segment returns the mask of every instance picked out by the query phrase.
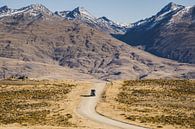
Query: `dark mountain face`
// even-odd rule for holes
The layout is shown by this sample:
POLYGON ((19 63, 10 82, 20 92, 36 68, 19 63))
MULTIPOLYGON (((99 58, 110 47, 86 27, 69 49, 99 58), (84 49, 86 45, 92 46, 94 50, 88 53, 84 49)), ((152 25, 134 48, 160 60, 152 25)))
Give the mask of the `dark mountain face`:
POLYGON ((182 62, 191 63, 195 63, 195 25, 194 19, 195 13, 195 7, 186 7, 172 3, 171 3, 166 6, 159 12, 155 15, 151 17, 133 24, 133 27, 129 28, 128 32, 126 34, 122 35, 117 35, 116 37, 121 40, 129 44, 134 46, 138 46, 158 56, 159 56, 176 60, 182 62))

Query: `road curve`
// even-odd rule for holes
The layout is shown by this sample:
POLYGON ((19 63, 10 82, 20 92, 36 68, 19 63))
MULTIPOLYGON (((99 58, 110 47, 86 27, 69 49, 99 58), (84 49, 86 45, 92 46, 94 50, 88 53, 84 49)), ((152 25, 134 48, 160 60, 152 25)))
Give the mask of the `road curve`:
MULTIPOLYGON (((91 88, 96 89, 96 96, 94 97, 83 97, 79 106, 77 109, 77 112, 84 117, 99 123, 108 125, 119 128, 128 129, 147 129, 142 127, 141 127, 125 123, 115 120, 108 118, 97 113, 95 109, 96 109, 97 102, 100 100, 101 96, 104 91, 106 83, 104 82, 96 82, 98 83, 94 83, 94 84, 91 88)), ((87 94, 88 94, 90 93, 90 88, 87 94)))

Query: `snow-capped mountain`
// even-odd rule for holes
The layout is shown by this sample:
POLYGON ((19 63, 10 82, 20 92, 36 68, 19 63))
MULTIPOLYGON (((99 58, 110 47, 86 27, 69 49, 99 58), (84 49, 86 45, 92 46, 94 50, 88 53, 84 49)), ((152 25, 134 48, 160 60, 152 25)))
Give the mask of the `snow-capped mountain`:
POLYGON ((179 5, 175 3, 172 2, 167 5, 162 9, 161 10, 161 11, 157 13, 157 16, 163 16, 174 11, 177 11, 181 9, 185 8, 185 6, 179 5))
POLYGON ((54 14, 48 9, 44 6, 40 4, 34 4, 18 9, 13 9, 9 8, 6 6, 1 7, 0 10, 0 18, 3 17, 10 16, 25 15, 31 16, 34 17, 42 15, 45 15, 50 16, 54 14))
POLYGON ((147 29, 151 29, 160 23, 164 20, 171 19, 173 15, 177 13, 179 11, 185 8, 185 6, 175 4, 175 3, 172 2, 170 3, 163 8, 155 15, 149 18, 147 18, 143 20, 141 20, 135 23, 133 23, 131 28, 144 26, 146 30, 147 29))
POLYGON ((88 11, 83 7, 78 7, 73 10, 71 11, 65 11, 55 12, 55 14, 57 14, 62 17, 69 20, 79 20, 83 22, 91 23, 95 24, 96 23, 96 19, 98 19, 94 16, 88 11))
POLYGON ((94 20, 97 18, 94 16, 88 11, 83 7, 78 7, 76 8, 72 11, 71 11, 65 16, 70 19, 75 19, 75 18, 79 19, 79 18, 83 19, 87 19, 94 20))
POLYGON ((191 63, 195 63, 195 10, 195 6, 191 7, 187 7, 173 3, 170 3, 163 8, 155 15, 149 18, 134 23, 132 27, 128 29, 127 33, 121 36, 122 35, 117 35, 116 37, 121 40, 131 45, 136 46, 140 46, 147 51, 148 51, 159 56, 168 58, 183 62, 191 63))
POLYGON ((122 33, 126 32, 126 30, 127 26, 121 25, 105 17, 102 17, 98 18, 93 15, 83 7, 79 7, 75 8, 75 9, 71 11, 66 11, 56 12, 54 13, 69 20, 78 20, 84 23, 86 23, 90 26, 95 27, 102 31, 112 33, 122 33))

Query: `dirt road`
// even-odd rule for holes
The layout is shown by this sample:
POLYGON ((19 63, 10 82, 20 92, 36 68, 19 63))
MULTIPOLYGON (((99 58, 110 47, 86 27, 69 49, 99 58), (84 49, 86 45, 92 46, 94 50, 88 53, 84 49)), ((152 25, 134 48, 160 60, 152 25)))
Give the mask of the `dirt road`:
POLYGON ((96 109, 97 102, 100 100, 101 96, 101 95, 104 91, 104 90, 106 83, 104 82, 96 82, 91 88, 96 89, 96 95, 97 96, 93 97, 86 96, 90 94, 90 89, 89 89, 88 93, 84 94, 80 104, 77 110, 78 113, 84 117, 85 117, 96 122, 107 125, 111 125, 109 126, 115 128, 131 129, 147 129, 142 127, 132 125, 118 121, 108 118, 97 113, 95 109, 96 109))

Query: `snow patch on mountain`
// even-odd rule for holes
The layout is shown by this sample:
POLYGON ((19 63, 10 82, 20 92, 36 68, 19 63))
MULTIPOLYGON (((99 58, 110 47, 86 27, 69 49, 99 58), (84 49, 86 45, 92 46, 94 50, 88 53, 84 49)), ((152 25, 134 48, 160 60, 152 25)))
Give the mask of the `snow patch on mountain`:
POLYGON ((83 16, 89 17, 93 19, 96 19, 96 17, 94 16, 88 11, 83 7, 79 7, 74 10, 77 12, 78 12, 83 16))
POLYGON ((95 20, 99 23, 102 24, 102 23, 105 24, 112 26, 124 27, 124 25, 122 25, 107 18, 108 17, 102 16, 104 17, 101 17, 95 20))
POLYGON ((176 23, 180 21, 181 21, 184 16, 185 15, 190 12, 190 9, 194 8, 191 6, 188 7, 186 7, 176 13, 172 16, 172 18, 167 25, 171 25, 176 23))
POLYGON ((66 17, 67 14, 71 12, 72 11, 59 11, 61 12, 56 11, 55 14, 62 17, 66 17))

